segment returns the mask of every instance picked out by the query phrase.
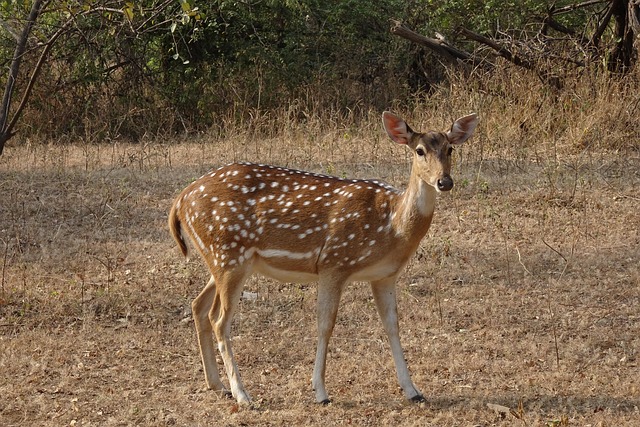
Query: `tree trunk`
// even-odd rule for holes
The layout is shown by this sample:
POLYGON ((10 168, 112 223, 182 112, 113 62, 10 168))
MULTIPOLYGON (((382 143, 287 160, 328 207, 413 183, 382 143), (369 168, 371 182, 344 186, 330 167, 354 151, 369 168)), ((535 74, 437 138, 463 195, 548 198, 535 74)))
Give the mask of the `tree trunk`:
POLYGON ((9 121, 10 106, 15 84, 19 71, 22 58, 26 49, 27 41, 33 27, 46 1, 47 0, 34 0, 31 10, 24 28, 18 40, 8 75, 0 112, 0 156, 2 153, 6 142, 14 135, 13 128, 16 121, 14 120, 9 121))
POLYGON ((617 41, 616 45, 609 56, 608 65, 609 72, 625 72, 632 66, 633 58, 634 32, 632 26, 633 22, 629 22, 628 17, 628 13, 630 5, 628 0, 613 0, 612 7, 613 16, 615 21, 614 35, 617 41))

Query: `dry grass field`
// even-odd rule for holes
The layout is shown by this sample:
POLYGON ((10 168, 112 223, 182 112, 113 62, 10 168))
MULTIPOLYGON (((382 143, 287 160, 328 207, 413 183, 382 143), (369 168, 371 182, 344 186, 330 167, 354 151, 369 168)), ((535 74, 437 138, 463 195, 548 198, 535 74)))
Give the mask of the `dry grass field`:
POLYGON ((315 286, 278 283, 253 277, 245 289, 258 297, 243 299, 233 325, 234 348, 246 387, 256 404, 247 409, 204 389, 204 380, 189 305, 209 277, 200 259, 183 260, 168 232, 165 219, 173 199, 184 186, 211 168, 235 160, 260 161, 349 177, 377 177, 402 188, 409 173, 410 154, 385 136, 376 114, 356 126, 282 125, 271 137, 248 131, 229 137, 203 135, 189 139, 132 144, 24 144, 8 147, 0 161, 0 425, 100 425, 232 426, 236 425, 603 426, 640 426, 640 156, 637 130, 603 128, 603 114, 625 118, 619 111, 604 112, 599 106, 569 108, 578 119, 571 125, 558 123, 558 113, 526 104, 496 106, 479 95, 464 101, 462 95, 448 108, 412 112, 407 120, 416 129, 442 128, 474 108, 482 118, 476 135, 455 153, 454 191, 440 196, 433 225, 398 283, 401 336, 415 384, 425 393, 426 404, 406 404, 397 383, 389 348, 367 284, 353 283, 344 294, 328 358, 327 388, 334 402, 328 406, 315 405, 310 382, 315 351, 315 286), (585 139, 601 140, 609 136, 637 139, 626 147, 584 143, 585 139), (534 128, 518 125, 518 115, 535 111, 534 128))

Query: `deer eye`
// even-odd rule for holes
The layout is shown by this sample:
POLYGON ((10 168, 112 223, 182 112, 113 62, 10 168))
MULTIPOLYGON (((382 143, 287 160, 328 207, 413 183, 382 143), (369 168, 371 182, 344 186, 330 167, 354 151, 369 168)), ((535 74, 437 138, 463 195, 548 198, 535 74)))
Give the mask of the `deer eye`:
POLYGON ((416 149, 416 154, 420 156, 424 156, 425 154, 424 150, 421 147, 416 149))

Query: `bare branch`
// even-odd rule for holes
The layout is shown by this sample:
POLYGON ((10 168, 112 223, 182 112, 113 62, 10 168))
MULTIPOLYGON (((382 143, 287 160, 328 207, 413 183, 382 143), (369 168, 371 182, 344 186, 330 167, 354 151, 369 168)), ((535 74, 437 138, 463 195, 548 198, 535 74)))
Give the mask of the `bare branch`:
POLYGON ((390 31, 392 33, 415 43, 428 47, 442 57, 446 62, 456 65, 458 60, 468 61, 473 59, 472 55, 468 53, 452 47, 442 40, 426 37, 412 31, 401 22, 396 20, 391 20, 392 24, 390 31))
MULTIPOLYGON (((121 9, 106 7, 95 7, 87 11, 88 12, 104 12, 115 13, 123 15, 127 14, 121 9)), ((82 14, 86 14, 86 12, 85 13, 82 14)))
POLYGON ((503 57, 516 65, 517 65, 530 70, 536 69, 530 61, 513 53, 509 50, 490 39, 460 26, 459 30, 464 36, 470 39, 489 46, 497 52, 499 56, 503 57))
MULTIPOLYGON (((153 14, 152 14, 145 20, 135 29, 136 33, 142 32, 141 31, 141 29, 145 28, 148 23, 150 22, 162 13, 162 12, 168 5, 174 1, 175 0, 166 0, 164 3, 156 7, 153 14)), ((171 21, 165 21, 159 24, 164 24, 169 22, 171 21)), ((158 24, 156 24, 151 27, 154 28, 158 26, 158 24)))
POLYGON ((551 14, 562 14, 571 12, 578 9, 604 3, 609 3, 613 0, 589 0, 582 3, 574 4, 551 10, 551 14))

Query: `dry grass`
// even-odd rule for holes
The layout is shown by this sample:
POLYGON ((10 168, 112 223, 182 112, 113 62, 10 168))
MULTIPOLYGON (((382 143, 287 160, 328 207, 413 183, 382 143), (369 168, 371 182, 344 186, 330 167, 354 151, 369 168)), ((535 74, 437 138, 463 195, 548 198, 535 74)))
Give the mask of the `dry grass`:
POLYGON ((188 306, 208 277, 200 261, 184 263, 166 230, 166 215, 175 194, 210 167, 237 159, 256 160, 342 175, 381 178, 401 187, 409 173, 407 152, 386 140, 375 112, 352 128, 347 117, 311 118, 303 122, 280 117, 259 117, 234 134, 225 129, 223 136, 128 145, 26 145, 8 148, 0 161, 0 286, 0 425, 438 425, 606 426, 639 424, 638 353, 640 346, 640 216, 640 161, 637 129, 605 121, 612 113, 623 119, 634 110, 616 102, 613 113, 598 105, 567 95, 551 101, 547 94, 531 99, 500 99, 487 87, 447 87, 409 114, 413 128, 441 127, 470 110, 478 110, 483 120, 476 137, 456 153, 455 191, 440 198, 433 226, 398 284, 402 339, 414 380, 428 398, 424 406, 407 405, 397 384, 387 342, 366 284, 353 284, 344 295, 330 351, 327 385, 334 403, 328 407, 314 405, 310 382, 315 344, 315 288, 252 278, 246 290, 258 293, 258 301, 244 300, 234 323, 234 347, 247 389, 257 403, 255 409, 246 409, 206 391, 188 306), (614 142, 579 138, 586 135, 608 135, 614 142), (566 111, 556 110, 573 98, 566 111))

